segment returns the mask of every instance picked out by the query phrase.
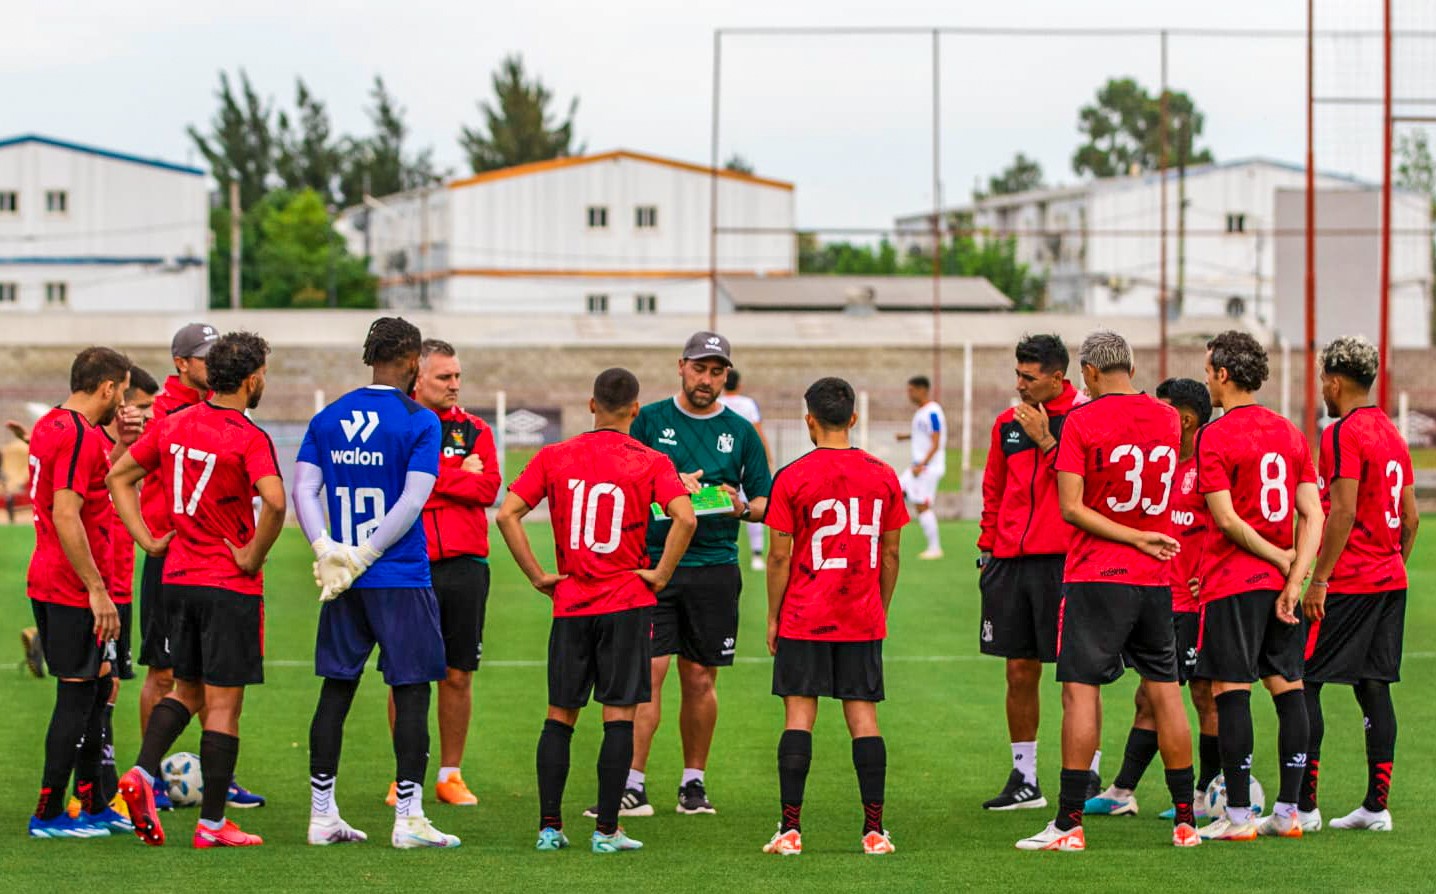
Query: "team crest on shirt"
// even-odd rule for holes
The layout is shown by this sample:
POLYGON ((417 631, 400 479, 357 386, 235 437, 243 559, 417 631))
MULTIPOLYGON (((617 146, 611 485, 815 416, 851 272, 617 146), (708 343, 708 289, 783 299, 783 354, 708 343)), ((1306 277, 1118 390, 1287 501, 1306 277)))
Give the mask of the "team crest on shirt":
POLYGON ((734 446, 734 436, 730 433, 725 432, 719 435, 717 439, 717 451, 724 453, 732 453, 734 446))
POLYGON ((1188 470, 1185 474, 1182 482, 1181 489, 1183 494, 1190 494, 1194 490, 1198 471, 1194 468, 1188 470))

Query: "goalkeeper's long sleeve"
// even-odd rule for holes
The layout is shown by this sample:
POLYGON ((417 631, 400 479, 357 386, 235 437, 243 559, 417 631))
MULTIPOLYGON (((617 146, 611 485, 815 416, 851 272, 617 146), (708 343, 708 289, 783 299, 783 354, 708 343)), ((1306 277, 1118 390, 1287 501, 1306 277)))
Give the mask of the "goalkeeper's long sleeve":
POLYGON ((295 480, 291 493, 296 518, 306 538, 311 544, 329 535, 325 511, 320 496, 324 483, 322 468, 302 461, 295 464, 295 480))

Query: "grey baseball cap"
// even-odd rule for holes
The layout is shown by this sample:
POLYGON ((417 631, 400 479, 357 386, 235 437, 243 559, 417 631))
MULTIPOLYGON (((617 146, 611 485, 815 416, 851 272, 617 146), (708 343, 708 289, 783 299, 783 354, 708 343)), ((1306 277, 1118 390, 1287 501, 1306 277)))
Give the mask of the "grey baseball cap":
POLYGON ((171 356, 183 358, 204 358, 207 354, 215 341, 219 338, 219 334, 213 326, 202 323, 189 323, 178 330, 172 339, 171 356))
POLYGON ((695 333, 687 340, 682 356, 682 360, 691 360, 711 358, 719 358, 732 365, 730 344, 727 339, 716 333, 708 331, 700 331, 695 333))

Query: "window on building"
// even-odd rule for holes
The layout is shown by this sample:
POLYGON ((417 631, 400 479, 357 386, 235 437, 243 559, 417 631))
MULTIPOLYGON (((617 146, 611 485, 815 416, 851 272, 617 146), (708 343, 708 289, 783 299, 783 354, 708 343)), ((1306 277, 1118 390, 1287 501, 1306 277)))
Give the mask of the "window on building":
POLYGON ((12 191, 0 191, 0 213, 15 213, 18 209, 18 197, 16 192, 12 191))
POLYGON ((68 290, 67 283, 61 282, 49 282, 45 284, 46 306, 67 306, 68 302, 68 290))
POLYGON ((651 314, 656 313, 657 299, 655 294, 637 294, 635 297, 635 312, 641 314, 651 314))
POLYGON ((1226 214, 1226 232, 1230 234, 1245 232, 1245 214, 1226 214))
POLYGON ((589 294, 587 297, 587 313, 598 315, 607 314, 609 309, 608 294, 589 294))
POLYGON ((587 226, 591 229, 606 229, 608 225, 608 210, 606 206, 589 206, 587 209, 587 226))
POLYGON ((68 196, 66 190, 48 190, 45 195, 45 207, 47 213, 63 214, 67 212, 68 200, 68 196))
POLYGON ((635 206, 635 226, 638 228, 656 228, 657 224, 657 211, 656 206, 635 206))
POLYGON ((18 284, 11 282, 0 282, 0 305, 13 304, 17 303, 18 289, 18 284))

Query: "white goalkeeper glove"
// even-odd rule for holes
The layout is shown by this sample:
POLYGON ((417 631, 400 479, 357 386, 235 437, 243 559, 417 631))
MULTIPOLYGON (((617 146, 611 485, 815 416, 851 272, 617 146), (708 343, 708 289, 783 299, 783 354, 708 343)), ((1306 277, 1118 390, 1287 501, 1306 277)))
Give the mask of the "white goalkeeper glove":
POLYGON ((368 541, 357 546, 344 546, 342 550, 355 579, 362 575, 370 567, 381 558, 382 553, 373 547, 368 541))
POLYGON ((311 544, 316 557, 313 567, 316 585, 321 588, 320 601, 325 602, 333 600, 351 586, 356 575, 350 565, 346 548, 326 536, 322 536, 311 544))

